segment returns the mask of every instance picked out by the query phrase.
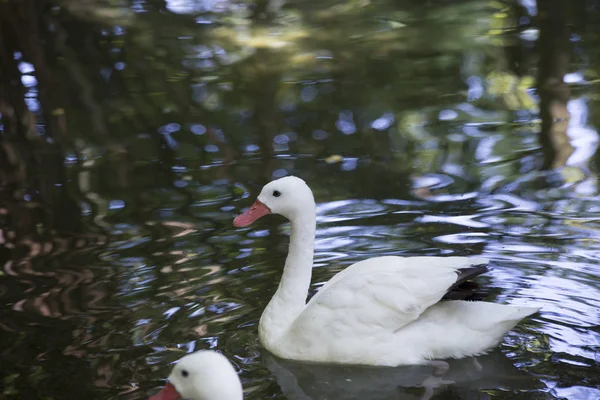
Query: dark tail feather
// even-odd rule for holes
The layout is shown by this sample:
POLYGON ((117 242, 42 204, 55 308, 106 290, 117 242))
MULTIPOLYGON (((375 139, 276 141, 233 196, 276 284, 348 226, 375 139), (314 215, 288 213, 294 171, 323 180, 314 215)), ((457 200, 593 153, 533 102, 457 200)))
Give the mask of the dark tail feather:
POLYGON ((486 263, 485 264, 477 265, 465 268, 459 269, 457 279, 454 285, 452 285, 450 289, 454 288, 460 285, 468 280, 473 278, 484 273, 489 272, 489 268, 486 263))
POLYGON ((456 286, 450 290, 442 297, 441 301, 453 300, 474 301, 481 301, 485 299, 488 294, 485 289, 481 289, 480 285, 477 282, 468 281, 456 286))
POLYGON ((479 286, 477 283, 467 281, 490 270, 486 264, 476 265, 458 270, 457 279, 454 285, 452 285, 442 299, 443 300, 482 300, 486 295, 478 292, 479 286))

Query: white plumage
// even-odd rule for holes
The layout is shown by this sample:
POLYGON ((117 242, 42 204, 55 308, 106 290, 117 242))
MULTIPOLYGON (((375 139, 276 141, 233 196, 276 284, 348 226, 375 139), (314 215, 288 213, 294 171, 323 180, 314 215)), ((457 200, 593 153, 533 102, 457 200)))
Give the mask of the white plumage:
POLYGON ((457 283, 458 275, 488 263, 486 259, 461 257, 376 257, 352 265, 332 278, 309 302, 305 304, 311 277, 316 219, 315 202, 311 191, 302 179, 294 177, 285 177, 266 184, 253 206, 234 220, 235 226, 247 226, 264 215, 274 213, 282 215, 290 220, 291 230, 289 253, 278 289, 262 315, 259 326, 259 338, 264 347, 277 356, 288 359, 330 363, 389 366, 424 363, 427 359, 458 358, 484 353, 499 342, 505 333, 511 329, 523 318, 536 312, 538 308, 520 307, 481 302, 453 301, 439 301, 457 283))
POLYGON ((233 366, 226 357, 219 353, 211 350, 203 350, 183 356, 174 367, 169 377, 169 381, 162 390, 147 400, 179 400, 183 399, 196 400, 243 400, 242 384, 233 366))

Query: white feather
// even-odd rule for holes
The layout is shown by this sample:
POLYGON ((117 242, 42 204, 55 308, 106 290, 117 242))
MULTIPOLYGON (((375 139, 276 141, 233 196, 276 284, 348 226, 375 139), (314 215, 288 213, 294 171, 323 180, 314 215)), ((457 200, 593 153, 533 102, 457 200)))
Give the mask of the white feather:
POLYGON ((321 288, 308 304, 305 303, 311 276, 316 218, 314 198, 308 186, 300 178, 286 177, 267 184, 257 199, 272 211, 288 218, 291 223, 290 249, 279 288, 263 313, 259 326, 259 339, 267 350, 282 358, 317 362, 389 366, 421 363, 434 358, 458 358, 484 353, 497 344, 506 332, 514 327, 522 318, 535 313, 539 309, 479 302, 453 301, 439 302, 456 281, 461 269, 487 264, 487 260, 480 258, 454 257, 378 257, 359 262, 340 272, 321 288))

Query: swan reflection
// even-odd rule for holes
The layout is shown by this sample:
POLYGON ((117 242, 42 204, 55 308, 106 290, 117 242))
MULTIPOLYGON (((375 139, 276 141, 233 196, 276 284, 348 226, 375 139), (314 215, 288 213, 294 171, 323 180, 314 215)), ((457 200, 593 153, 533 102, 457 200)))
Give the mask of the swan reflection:
POLYGON ((287 399, 292 400, 396 400, 429 400, 441 392, 450 391, 455 394, 452 398, 474 398, 481 399, 490 397, 479 390, 503 388, 513 390, 529 390, 544 386, 532 376, 516 368, 502 352, 495 350, 487 355, 443 362, 436 362, 436 365, 407 366, 391 368, 328 365, 304 363, 280 359, 265 351, 261 352, 264 363, 276 379, 287 399))

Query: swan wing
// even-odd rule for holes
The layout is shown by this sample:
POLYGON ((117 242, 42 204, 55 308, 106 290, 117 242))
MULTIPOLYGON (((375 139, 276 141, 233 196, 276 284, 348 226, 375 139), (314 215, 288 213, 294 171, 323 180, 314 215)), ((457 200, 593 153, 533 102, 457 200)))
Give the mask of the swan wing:
POLYGON ((390 333, 398 330, 415 320, 429 307, 439 301, 446 293, 472 270, 479 268, 485 271, 486 260, 479 258, 453 257, 379 257, 360 262, 349 267, 332 278, 309 302, 306 307, 291 325, 287 335, 301 335, 305 339, 318 337, 322 335, 329 337, 354 337, 358 339, 384 332, 390 333))

